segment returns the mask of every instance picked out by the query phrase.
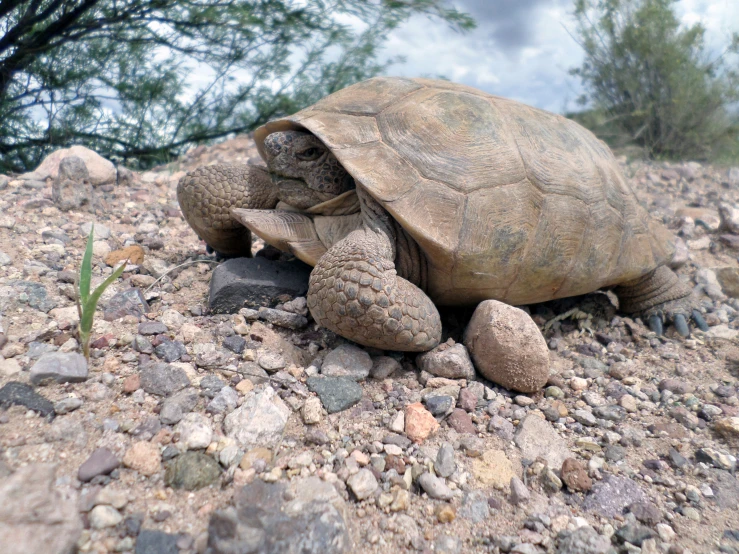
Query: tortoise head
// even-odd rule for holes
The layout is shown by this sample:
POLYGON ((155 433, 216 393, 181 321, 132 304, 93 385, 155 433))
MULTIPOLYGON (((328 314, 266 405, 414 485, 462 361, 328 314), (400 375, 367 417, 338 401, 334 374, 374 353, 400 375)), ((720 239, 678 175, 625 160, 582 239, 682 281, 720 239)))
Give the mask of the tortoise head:
POLYGON ((314 135, 308 132, 290 130, 270 133, 264 140, 264 151, 267 165, 281 201, 300 209, 305 209, 334 198, 355 187, 354 179, 343 167, 332 152, 314 135))

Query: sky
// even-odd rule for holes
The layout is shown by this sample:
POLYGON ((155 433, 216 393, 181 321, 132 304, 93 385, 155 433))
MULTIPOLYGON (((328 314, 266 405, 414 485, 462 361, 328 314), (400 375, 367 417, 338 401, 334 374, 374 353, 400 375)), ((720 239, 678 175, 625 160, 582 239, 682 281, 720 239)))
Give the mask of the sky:
MULTIPOLYGON (((452 0, 451 4, 471 14, 477 21, 477 30, 463 34, 456 33, 442 22, 418 16, 389 35, 385 55, 405 55, 406 62, 392 67, 387 73, 402 76, 443 76, 453 81, 460 82, 499 95, 515 99, 540 108, 559 113, 577 108, 576 100, 583 93, 578 79, 569 75, 567 71, 582 62, 582 50, 568 32, 574 32, 573 0, 452 0)), ((707 46, 718 52, 727 41, 732 29, 739 32, 739 0, 680 0, 675 7, 679 17, 686 24, 701 22, 706 28, 707 46)))

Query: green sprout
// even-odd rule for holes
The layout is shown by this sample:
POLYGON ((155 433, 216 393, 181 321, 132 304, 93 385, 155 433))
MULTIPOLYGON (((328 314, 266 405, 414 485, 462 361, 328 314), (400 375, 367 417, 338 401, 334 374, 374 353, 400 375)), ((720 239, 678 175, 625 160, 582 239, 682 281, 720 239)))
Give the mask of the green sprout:
POLYGON ((94 225, 92 225, 88 239, 79 274, 79 288, 77 296, 77 304, 79 319, 78 334, 85 358, 89 360, 89 350, 90 336, 97 304, 102 294, 124 271, 127 261, 125 261, 102 283, 90 294, 92 271, 92 260, 94 225))

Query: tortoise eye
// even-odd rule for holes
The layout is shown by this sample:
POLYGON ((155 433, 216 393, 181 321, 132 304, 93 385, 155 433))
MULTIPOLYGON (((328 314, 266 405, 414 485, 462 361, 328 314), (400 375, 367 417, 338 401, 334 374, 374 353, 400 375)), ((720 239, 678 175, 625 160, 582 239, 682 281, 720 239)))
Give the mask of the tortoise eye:
POLYGON ((316 147, 312 147, 296 154, 296 156, 299 160, 306 161, 312 161, 318 159, 322 153, 322 149, 316 147))

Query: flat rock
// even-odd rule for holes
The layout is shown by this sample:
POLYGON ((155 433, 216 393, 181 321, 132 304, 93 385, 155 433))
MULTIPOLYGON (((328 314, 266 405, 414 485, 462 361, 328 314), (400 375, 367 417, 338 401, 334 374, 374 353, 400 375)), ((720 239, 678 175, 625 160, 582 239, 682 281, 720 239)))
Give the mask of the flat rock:
POLYGON ((38 393, 29 385, 22 383, 12 381, 0 388, 0 407, 6 408, 12 405, 19 405, 36 412, 45 417, 52 416, 55 414, 53 405, 50 401, 38 393))
POLYGON ((445 484, 443 480, 430 473, 425 473, 418 477, 418 483, 423 490, 432 498, 442 500, 449 500, 453 498, 453 493, 449 487, 445 484))
POLYGON ((612 518, 623 514, 625 508, 635 503, 648 501, 647 496, 636 482, 626 477, 607 474, 602 480, 595 483, 590 494, 584 499, 583 506, 585 510, 592 511, 606 518, 612 518))
POLYGON ((468 413, 464 410, 460 408, 455 408, 447 419, 448 424, 456 431, 461 434, 476 434, 476 429, 468 413))
POLYGON ((330 377, 347 377, 359 381, 364 380, 369 374, 373 364, 371 358, 367 352, 356 346, 348 344, 343 344, 328 353, 323 362, 321 368, 321 374, 330 377))
POLYGON ((122 318, 127 315, 138 317, 150 311, 149 306, 139 288, 131 288, 117 293, 105 303, 103 311, 103 316, 106 321, 113 321, 122 318))
POLYGON ((186 452, 167 463, 165 473, 165 483, 169 486, 191 491, 203 488, 217 482, 221 474, 221 470, 219 465, 214 458, 201 452, 186 452))
POLYGON ((210 445, 213 434, 210 420, 202 413, 192 412, 185 415, 182 420, 178 422, 175 428, 175 432, 179 433, 180 439, 180 443, 185 449, 190 450, 205 449, 210 445))
POLYGON ((135 554, 179 554, 180 550, 177 544, 179 535, 166 533, 158 530, 144 529, 137 535, 135 554))
POLYGON ((297 260, 289 261, 272 261, 260 256, 252 258, 233 258, 219 265, 213 272, 210 285, 209 305, 213 313, 234 313, 244 307, 257 308, 262 306, 271 307, 279 301, 278 297, 285 295, 290 297, 303 296, 307 293, 311 267, 297 260))
POLYGON ((347 484, 351 490, 359 500, 363 500, 373 494, 378 487, 378 483, 373 473, 368 469, 360 469, 357 473, 353 475, 347 480, 347 484))
POLYGON ((87 482, 99 475, 106 475, 119 467, 121 463, 117 456, 105 447, 96 449, 78 469, 78 479, 82 482, 87 482))
POLYGON ((401 368, 400 362, 394 358, 389 356, 378 356, 372 359, 373 364, 370 370, 370 377, 374 379, 381 380, 388 378, 394 373, 401 368))
POLYGON ((313 376, 307 380, 308 389, 317 394, 328 413, 335 413, 345 410, 358 403, 362 397, 362 387, 353 379, 346 377, 335 377, 313 376))
POLYGON ((235 494, 233 507, 217 511, 211 517, 208 530, 208 545, 212 554, 303 554, 307 553, 344 554, 354 551, 347 525, 348 519, 344 502, 330 483, 322 481, 317 477, 309 477, 290 485, 290 490, 284 482, 272 484, 257 480, 247 485, 235 494))
POLYGON ((276 393, 272 387, 268 386, 261 392, 253 392, 245 398, 244 404, 226 416, 224 420, 224 429, 227 435, 235 440, 245 450, 260 446, 271 448, 275 447, 280 441, 291 411, 276 393))
POLYGON ((439 424, 431 413, 420 403, 414 403, 406 406, 405 411, 405 433, 410 440, 419 444, 421 443, 438 430, 439 424))
POLYGON ((65 353, 59 352, 51 352, 41 356, 30 369, 30 378, 32 383, 38 384, 48 380, 52 380, 61 383, 72 382, 70 383, 82 382, 88 379, 88 365, 85 357, 78 353, 74 352, 65 353))
POLYGON ((487 300, 478 305, 465 331, 464 344, 468 348, 477 370, 486 378, 509 389, 527 393, 537 392, 546 384, 549 374, 549 351, 543 336, 529 315, 522 310, 494 300, 487 300))
POLYGON ((155 395, 166 397, 191 385, 187 375, 183 369, 175 366, 163 363, 154 363, 146 366, 141 370, 140 377, 140 383, 145 392, 155 395))
POLYGON ((541 456, 547 461, 550 468, 556 470, 560 469, 564 460, 572 456, 565 441, 552 427, 550 423, 534 415, 528 415, 520 423, 514 436, 515 443, 521 450, 522 457, 532 461, 541 456))
POLYGON ((77 542, 83 529, 83 524, 78 512, 76 494, 64 496, 54 489, 55 466, 51 464, 30 464, 16 470, 14 473, 0 481, 0 534, 3 554, 68 554, 77 551, 77 542))
POLYGON ((173 425, 177 423, 183 418, 185 414, 193 410, 197 404, 200 395, 192 388, 188 388, 174 394, 165 400, 162 405, 160 411, 159 416, 162 424, 167 425, 173 425))
POLYGON ((427 352, 420 354, 416 357, 416 363, 420 369, 429 373, 435 376, 453 379, 469 379, 473 378, 475 374, 475 370, 466 347, 461 343, 450 344, 448 342, 441 344, 435 348, 427 352))
POLYGON ((499 489, 509 486, 512 478, 517 476, 513 464, 507 456, 504 451, 491 449, 484 452, 481 457, 472 459, 472 473, 479 482, 485 486, 493 486, 499 489))

